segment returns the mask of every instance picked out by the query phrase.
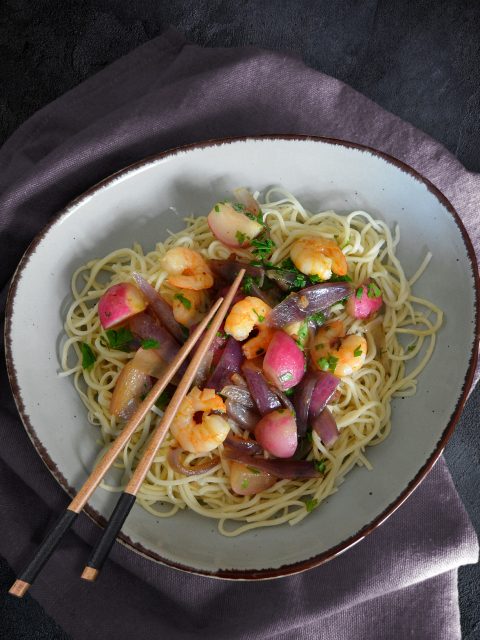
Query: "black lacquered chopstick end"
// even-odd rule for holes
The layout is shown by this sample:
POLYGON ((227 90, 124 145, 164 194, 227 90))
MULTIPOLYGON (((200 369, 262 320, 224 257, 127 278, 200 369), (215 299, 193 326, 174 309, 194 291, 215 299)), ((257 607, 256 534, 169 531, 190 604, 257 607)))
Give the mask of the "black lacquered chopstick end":
POLYGON ((65 534, 70 528, 78 515, 76 512, 66 509, 38 548, 32 560, 22 572, 9 591, 10 594, 20 598, 23 597, 33 583, 35 579, 62 539, 65 534))
POLYGON ((95 581, 124 523, 136 500, 136 496, 128 493, 123 493, 120 498, 101 537, 97 543, 93 551, 81 576, 84 579, 91 582, 95 581))

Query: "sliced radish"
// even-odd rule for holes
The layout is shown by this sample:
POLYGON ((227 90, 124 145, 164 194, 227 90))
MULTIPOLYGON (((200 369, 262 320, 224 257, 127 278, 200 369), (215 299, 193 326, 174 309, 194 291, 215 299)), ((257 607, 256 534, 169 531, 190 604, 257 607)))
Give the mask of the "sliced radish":
POLYGON ((268 473, 252 466, 242 464, 238 462, 232 462, 230 469, 230 481, 232 490, 239 495, 248 496, 257 494, 272 486, 276 481, 275 477, 268 473))
POLYGON ((297 447, 297 428, 294 414, 290 411, 286 409, 278 409, 266 415, 258 422, 255 428, 255 437, 258 443, 266 450, 273 455, 280 458, 289 458, 294 454, 297 447))
POLYGON ((283 331, 280 330, 275 332, 267 349, 263 362, 263 370, 269 381, 282 390, 286 390, 298 384, 302 378, 305 372, 305 358, 303 352, 298 346, 295 340, 283 331))
POLYGON ((236 248, 246 247, 250 246, 251 240, 258 236, 263 229, 263 225, 247 216, 248 212, 243 205, 236 203, 225 202, 216 204, 207 216, 207 221, 210 228, 215 237, 221 242, 229 247, 236 248))
POLYGON ((372 280, 368 279, 362 285, 357 288, 352 296, 348 300, 346 306, 347 313, 351 316, 358 319, 365 319, 380 309, 383 303, 383 300, 380 288, 372 280))
POLYGON ((109 288, 101 297, 98 304, 98 311, 102 328, 107 329, 116 326, 132 316, 145 310, 147 303, 141 291, 134 285, 130 283, 120 283, 109 288))

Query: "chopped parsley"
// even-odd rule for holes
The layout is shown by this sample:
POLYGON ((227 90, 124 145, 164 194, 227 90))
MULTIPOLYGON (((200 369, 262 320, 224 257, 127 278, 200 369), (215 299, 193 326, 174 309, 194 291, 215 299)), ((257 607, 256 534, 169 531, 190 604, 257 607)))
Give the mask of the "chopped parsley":
POLYGON ((175 299, 179 300, 180 303, 188 310, 190 310, 192 305, 191 301, 182 294, 178 293, 174 295, 175 299))
POLYGON ((298 345, 302 348, 303 348, 308 337, 308 322, 304 321, 301 325, 297 333, 297 339, 296 341, 298 345))
POLYGON ((344 244, 340 247, 342 250, 351 244, 350 241, 351 240, 347 237, 344 242, 344 244))
POLYGON ((233 202, 231 205, 234 210, 238 212, 242 212, 242 214, 245 210, 245 205, 239 202, 233 202))
MULTIPOLYGON (((189 337, 190 333, 189 329, 185 326, 180 324, 181 330, 184 337, 186 339, 189 337)), ((207 326, 208 328, 208 325, 207 326)))
POLYGON ((416 343, 414 343, 410 344, 407 348, 407 352, 409 352, 413 351, 416 347, 416 343))
POLYGON ((259 324, 260 323, 264 322, 265 318, 264 316, 260 314, 254 309, 253 310, 258 319, 259 324))
POLYGON ((357 299, 361 299, 363 295, 363 287, 358 287, 355 294, 357 299))
POLYGON ((236 238, 239 244, 244 244, 249 237, 244 233, 239 230, 237 230, 235 234, 235 238, 236 238))
POLYGON ((268 256, 269 257, 276 245, 273 240, 264 236, 260 236, 260 237, 252 240, 251 245, 255 248, 251 251, 255 256, 261 260, 265 260, 268 256))
POLYGON ((309 277, 310 282, 313 284, 315 284, 319 283, 323 281, 318 275, 314 274, 310 274, 309 277))
POLYGON ((255 284, 259 287, 259 279, 248 274, 244 276, 242 288, 244 292, 248 295, 251 294, 253 285, 255 284))
POLYGON ((314 510, 318 505, 319 504, 317 499, 309 499, 307 500, 306 500, 305 504, 307 512, 310 512, 314 510))
POLYGON ((284 391, 284 394, 289 397, 293 395, 295 391, 295 387, 292 387, 284 391))
POLYGON ((172 395, 170 391, 168 390, 164 390, 160 395, 155 402, 155 406, 162 411, 166 411, 165 410, 171 399, 172 395))
POLYGON ((226 339, 228 337, 226 332, 224 331, 219 330, 218 332, 217 330, 216 337, 223 339, 226 339))
POLYGON ((318 472, 323 473, 325 472, 326 468, 326 461, 324 460, 315 460, 314 463, 315 468, 318 472))
POLYGON ((381 296, 381 292, 380 288, 374 283, 372 282, 368 284, 368 289, 367 296, 370 298, 377 298, 381 296))
POLYGON ((293 379, 293 373, 290 371, 286 371, 286 372, 278 376, 278 377, 281 383, 286 382, 292 379, 293 379))
POLYGON ((256 468, 251 466, 247 466, 247 467, 253 474, 258 475, 260 474, 260 470, 256 468))
POLYGON ((353 355, 355 356, 353 357, 358 357, 362 355, 362 350, 360 346, 358 346, 354 351, 353 355))
POLYGON ((220 208, 218 204, 216 206, 215 204, 214 210, 215 208, 215 212, 219 213, 220 212, 220 208))
POLYGON ((96 356, 92 349, 87 343, 81 342, 79 344, 82 355, 82 368, 86 370, 90 370, 93 366, 96 360, 96 356))
POLYGON ((242 489, 246 489, 247 488, 249 483, 248 479, 245 478, 241 483, 241 487, 242 489))
POLYGON ((266 225, 263 219, 263 213, 260 209, 257 215, 255 215, 252 211, 246 210, 242 212, 250 219, 254 221, 263 226, 267 226, 266 225))
POLYGON ((313 441, 313 437, 311 429, 308 429, 306 433, 306 438, 309 443, 312 443, 313 441))
POLYGON ((336 274, 332 274, 331 279, 330 277, 329 282, 352 282, 352 278, 347 274, 341 276, 336 274))
POLYGON ((332 355, 327 356, 329 357, 322 357, 317 361, 320 369, 323 371, 327 371, 334 372, 337 365, 339 359, 332 355))
POLYGON ((108 346, 113 349, 121 350, 125 350, 126 345, 133 340, 133 336, 132 332, 128 329, 124 327, 121 327, 117 329, 110 329, 106 330, 106 337, 108 342, 108 346))
POLYGON ((146 350, 151 349, 155 349, 159 347, 160 346, 158 341, 154 339, 144 339, 146 340, 142 340, 141 344, 142 348, 146 350))
POLYGON ((326 317, 324 313, 320 311, 313 314, 308 317, 308 320, 315 323, 318 327, 319 326, 325 323, 326 319, 326 317))

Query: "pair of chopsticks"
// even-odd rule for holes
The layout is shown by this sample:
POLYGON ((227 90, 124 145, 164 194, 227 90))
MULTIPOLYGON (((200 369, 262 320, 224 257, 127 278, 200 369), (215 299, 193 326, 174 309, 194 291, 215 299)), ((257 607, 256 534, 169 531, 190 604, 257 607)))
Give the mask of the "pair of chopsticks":
POLYGON ((75 520, 140 423, 151 409, 154 403, 176 373, 203 333, 207 329, 205 335, 194 354, 162 418, 154 429, 144 453, 129 482, 122 493, 102 535, 94 549, 81 576, 84 580, 95 581, 125 521, 135 502, 137 494, 149 470, 159 448, 185 396, 188 392, 203 358, 215 337, 236 293, 245 273, 243 268, 238 274, 225 297, 218 299, 209 312, 182 347, 164 375, 160 378, 91 473, 84 484, 38 548, 32 559, 9 590, 10 594, 21 598, 26 593, 43 567, 75 520))

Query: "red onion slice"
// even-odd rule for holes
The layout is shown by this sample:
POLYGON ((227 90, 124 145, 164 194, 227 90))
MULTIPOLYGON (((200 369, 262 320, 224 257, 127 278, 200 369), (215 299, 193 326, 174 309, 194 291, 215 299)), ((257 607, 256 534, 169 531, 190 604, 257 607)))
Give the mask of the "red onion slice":
POLYGON ((308 426, 309 418, 313 418, 320 414, 333 395, 340 381, 337 377, 328 372, 314 371, 308 371, 296 389, 293 400, 293 404, 296 412, 298 435, 303 436, 306 432, 308 426))
POLYGON ((262 457, 249 455, 249 454, 227 446, 224 449, 224 457, 229 460, 234 460, 249 466, 266 472, 278 478, 292 479, 301 478, 312 478, 321 477, 322 475, 315 467, 314 463, 311 461, 287 459, 266 459, 262 457))
POLYGON ((251 409, 256 408, 256 405, 250 393, 247 388, 235 385, 227 385, 220 390, 220 395, 224 396, 224 397, 251 409))
POLYGON ((205 383, 208 378, 214 354, 212 350, 208 350, 203 357, 198 368, 193 381, 192 385, 202 389, 205 385, 205 383))
POLYGON ((279 287, 284 291, 290 291, 295 288, 295 283, 298 277, 298 274, 294 272, 282 269, 271 269, 266 271, 266 274, 269 279, 274 280, 279 287))
POLYGON ((139 274, 135 272, 131 275, 138 286, 144 294, 148 301, 151 309, 159 321, 166 327, 173 337, 177 339, 182 344, 185 340, 185 336, 179 323, 175 320, 171 307, 153 287, 139 274))
POLYGON ((165 362, 171 362, 175 357, 180 349, 180 345, 172 336, 166 328, 161 325, 147 313, 140 313, 130 319, 129 324, 131 331, 143 340, 147 340, 151 339, 156 341, 158 345, 155 349, 165 362))
POLYGON ((230 399, 227 399, 225 404, 228 417, 243 429, 253 431, 260 418, 259 414, 256 411, 230 399))
POLYGON ((328 408, 325 408, 320 414, 313 419, 312 424, 312 429, 317 433, 325 447, 329 448, 335 443, 339 435, 339 434, 335 420, 328 408))
POLYGON ((281 328, 294 322, 300 321, 313 314, 328 308, 337 302, 349 296, 353 293, 353 289, 348 282, 330 283, 324 283, 305 288, 295 293, 290 294, 279 304, 272 310, 268 317, 268 324, 273 327, 281 328))
POLYGON ((242 367, 242 371, 247 383, 248 388, 262 416, 282 406, 280 401, 267 382, 261 370, 251 361, 246 361, 242 367))
POLYGON ((263 284, 265 273, 265 268, 252 265, 247 262, 243 262, 235 259, 236 258, 231 258, 224 260, 210 259, 209 265, 214 273, 228 282, 232 282, 242 268, 246 270, 246 275, 250 276, 255 279, 256 283, 261 287, 263 284))
POLYGON ((231 432, 230 432, 224 442, 224 445, 237 450, 241 452, 250 454, 250 455, 263 453, 263 448, 256 441, 249 438, 248 439, 237 436, 231 432))
POLYGON ((224 349, 216 367, 206 384, 206 388, 213 388, 217 392, 230 383, 232 373, 240 373, 241 364, 243 360, 243 353, 240 344, 233 337, 229 337, 227 341, 224 349))
POLYGON ((328 372, 317 372, 317 383, 312 394, 310 403, 309 412, 311 418, 318 416, 323 411, 335 392, 340 381, 339 378, 328 372))
POLYGON ((182 459, 183 450, 180 448, 170 448, 167 454, 167 460, 171 468, 175 471, 184 475, 189 476, 198 475, 206 473, 219 464, 220 460, 219 456, 215 456, 211 459, 201 464, 194 466, 189 466, 185 465, 182 459))

